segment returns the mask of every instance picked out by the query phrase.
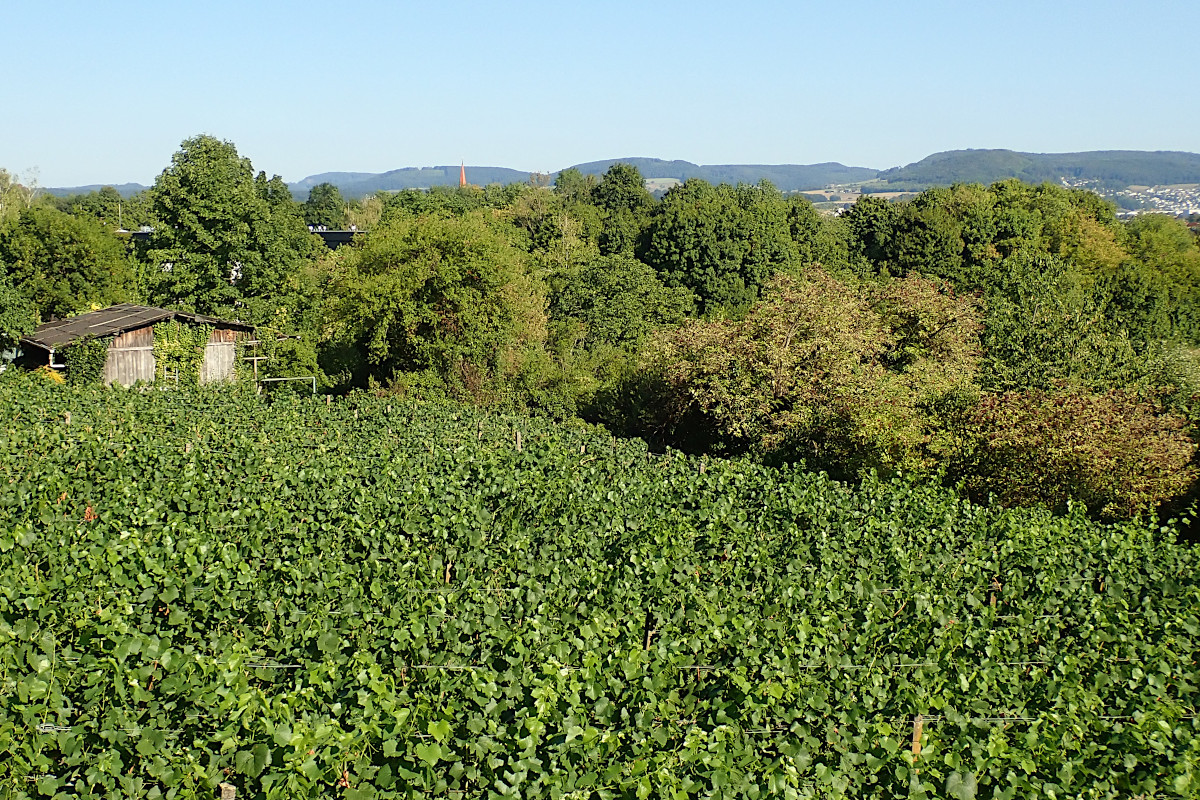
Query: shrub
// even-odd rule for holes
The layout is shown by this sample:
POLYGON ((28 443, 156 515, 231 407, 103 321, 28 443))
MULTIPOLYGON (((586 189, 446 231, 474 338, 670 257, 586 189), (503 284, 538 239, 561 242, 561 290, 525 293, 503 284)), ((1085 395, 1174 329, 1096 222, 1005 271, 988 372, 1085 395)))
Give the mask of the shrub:
POLYGON ((1071 500, 1085 504, 1090 513, 1105 518, 1125 518, 1146 511, 1185 492, 1197 477, 1193 457, 1197 448, 1187 434, 1188 421, 1124 389, 1097 394, 1078 387, 1051 392, 1039 390, 988 395, 966 415, 959 430, 961 450, 951 460, 950 475, 960 480, 970 497, 983 502, 990 496, 1007 506, 1040 504, 1061 511, 1071 500))
POLYGON ((978 324, 974 300, 956 298, 937 282, 914 277, 877 287, 845 284, 815 268, 798 279, 777 275, 765 299, 754 306, 743 320, 694 321, 660 338, 646 369, 663 383, 659 428, 672 443, 694 449, 756 452, 771 461, 804 461, 837 474, 851 476, 870 472, 929 472, 936 468, 939 407, 960 394, 972 394, 978 324))

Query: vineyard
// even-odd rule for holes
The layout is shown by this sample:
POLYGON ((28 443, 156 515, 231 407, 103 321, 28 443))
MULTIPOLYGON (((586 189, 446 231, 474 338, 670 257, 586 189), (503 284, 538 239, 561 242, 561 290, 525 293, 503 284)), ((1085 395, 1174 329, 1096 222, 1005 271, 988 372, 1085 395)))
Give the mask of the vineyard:
POLYGON ((1095 524, 1083 516, 975 507, 940 489, 874 481, 853 488, 801 470, 658 453, 599 429, 390 398, 278 399, 205 392, 109 390, 65 387, 9 372, 0 383, 0 655, 0 797, 217 797, 224 783, 240 798, 1053 797, 1200 797, 1200 727, 1195 700, 1200 682, 1200 557, 1157 523, 1095 524))

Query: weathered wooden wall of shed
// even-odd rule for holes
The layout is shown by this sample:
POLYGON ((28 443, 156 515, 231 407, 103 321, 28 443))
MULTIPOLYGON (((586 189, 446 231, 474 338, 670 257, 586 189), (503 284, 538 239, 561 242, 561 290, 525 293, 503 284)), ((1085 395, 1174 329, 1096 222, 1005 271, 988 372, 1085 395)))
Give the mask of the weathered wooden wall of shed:
POLYGON ((104 371, 104 384, 116 383, 129 387, 138 381, 153 382, 155 378, 155 361, 153 352, 154 338, 152 324, 148 326, 125 332, 114 337, 110 343, 104 371))
POLYGON ((236 344, 239 334, 237 330, 216 328, 212 332, 206 347, 200 375, 200 383, 204 384, 225 381, 231 381, 235 379, 236 344))

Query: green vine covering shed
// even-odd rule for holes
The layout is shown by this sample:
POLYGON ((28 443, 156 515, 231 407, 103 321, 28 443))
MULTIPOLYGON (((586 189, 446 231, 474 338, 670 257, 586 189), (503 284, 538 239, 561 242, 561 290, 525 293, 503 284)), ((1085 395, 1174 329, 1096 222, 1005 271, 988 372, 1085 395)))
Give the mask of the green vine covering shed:
POLYGON ((63 350, 63 360, 66 366, 66 378, 72 385, 88 385, 100 383, 103 378, 111 340, 89 336, 72 343, 63 350))
POLYGON ((156 381, 184 385, 198 385, 209 339, 214 328, 207 325, 189 325, 175 319, 154 325, 154 340, 153 349, 156 381))

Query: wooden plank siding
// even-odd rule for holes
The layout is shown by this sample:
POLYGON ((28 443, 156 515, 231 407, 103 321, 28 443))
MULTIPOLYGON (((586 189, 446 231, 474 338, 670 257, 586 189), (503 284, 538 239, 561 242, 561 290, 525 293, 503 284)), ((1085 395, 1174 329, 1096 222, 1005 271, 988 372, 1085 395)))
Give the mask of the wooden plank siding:
POLYGON ((200 384, 205 384, 226 381, 231 381, 235 379, 236 344, 238 337, 238 331, 218 328, 213 330, 205 349, 204 357, 200 373, 200 384))
POLYGON ((153 352, 154 338, 152 324, 114 336, 110 343, 103 376, 105 385, 116 383, 128 387, 139 381, 154 383, 155 377, 155 361, 153 352))

